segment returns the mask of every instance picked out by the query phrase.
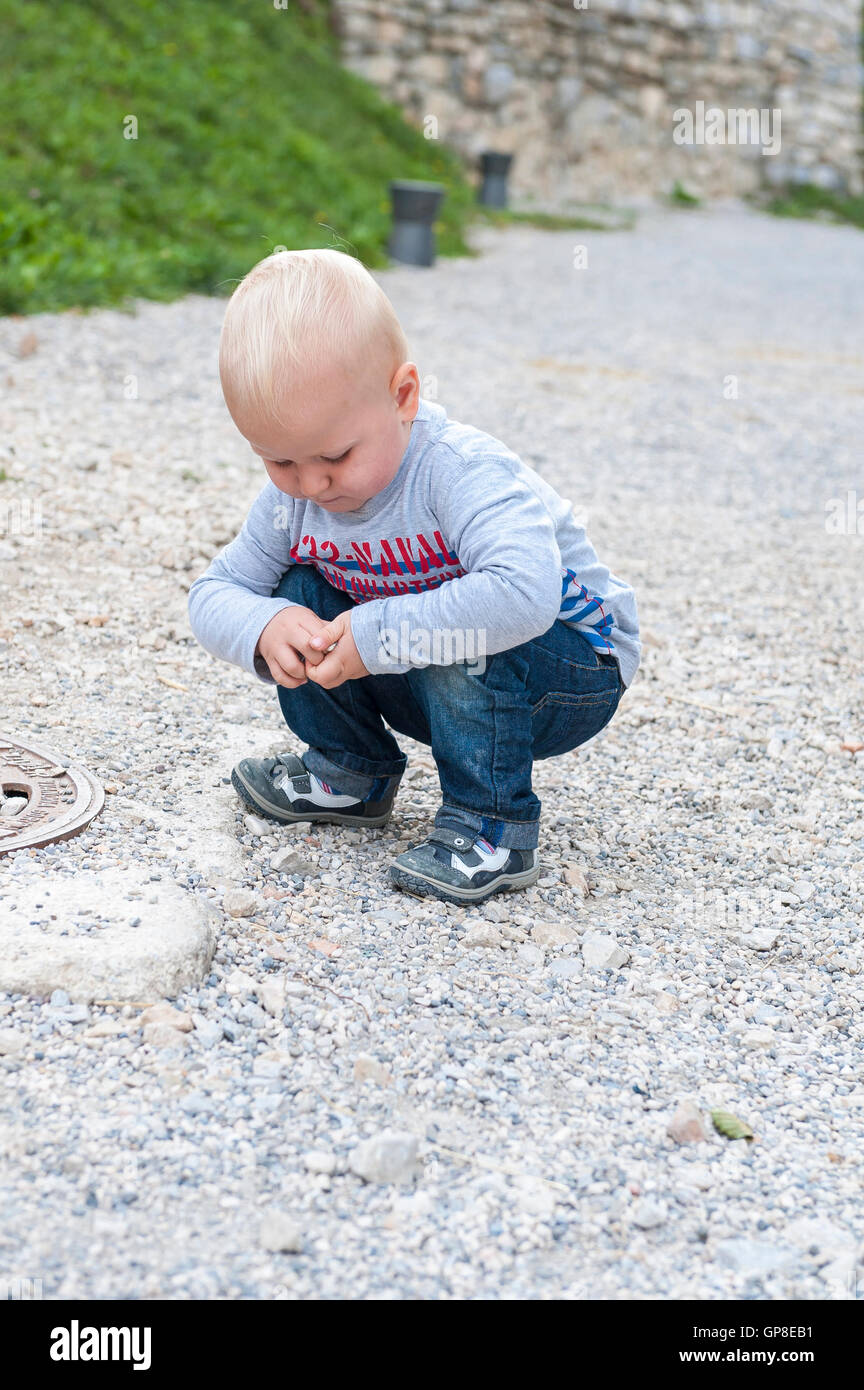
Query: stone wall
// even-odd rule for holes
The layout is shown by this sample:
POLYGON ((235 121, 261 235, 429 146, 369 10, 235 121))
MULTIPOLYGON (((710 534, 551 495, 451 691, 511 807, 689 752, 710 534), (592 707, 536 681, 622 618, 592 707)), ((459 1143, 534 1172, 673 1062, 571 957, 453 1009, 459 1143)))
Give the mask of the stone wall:
POLYGON ((861 131, 860 0, 762 0, 759 4, 722 0, 423 0, 417 3, 332 0, 345 65, 368 78, 414 122, 473 160, 485 147, 515 153, 510 189, 519 202, 556 206, 567 202, 648 196, 670 189, 677 179, 691 192, 712 196, 744 194, 766 184, 799 181, 856 192, 861 190, 861 131), (725 113, 742 108, 764 112, 757 144, 755 127, 725 113), (690 133, 676 110, 693 112, 694 126, 690 133), (696 143, 701 134, 698 103, 702 103, 705 143, 696 143), (761 153, 778 142, 778 153, 761 153))

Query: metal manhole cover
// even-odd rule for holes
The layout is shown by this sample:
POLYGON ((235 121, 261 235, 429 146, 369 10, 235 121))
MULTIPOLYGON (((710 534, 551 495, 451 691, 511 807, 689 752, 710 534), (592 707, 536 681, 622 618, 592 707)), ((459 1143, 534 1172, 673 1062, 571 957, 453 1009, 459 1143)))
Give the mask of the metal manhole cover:
POLYGON ((0 731, 0 787, 4 804, 17 798, 26 798, 27 804, 14 814, 4 814, 0 805, 0 856, 18 849, 43 846, 53 841, 70 838, 88 825, 104 805, 104 792, 100 783, 84 768, 64 761, 61 755, 43 746, 23 745, 0 731))

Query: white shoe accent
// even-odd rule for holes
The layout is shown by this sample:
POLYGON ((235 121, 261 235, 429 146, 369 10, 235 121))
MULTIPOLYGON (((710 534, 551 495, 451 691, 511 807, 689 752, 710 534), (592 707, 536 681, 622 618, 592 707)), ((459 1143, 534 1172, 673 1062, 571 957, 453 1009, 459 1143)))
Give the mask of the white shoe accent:
POLYGON ((287 773, 274 781, 274 786, 290 799, 292 803, 302 800, 327 809, 343 808, 357 804, 362 799, 356 796, 327 792, 315 774, 309 773, 311 791, 309 793, 298 792, 287 773))
POLYGON ((471 847, 475 851, 481 855, 481 863, 474 865, 468 865, 455 852, 451 853, 451 867, 463 874, 469 879, 473 878, 477 873, 501 868, 507 863, 511 851, 508 847, 486 848, 486 842, 482 839, 476 839, 471 847))

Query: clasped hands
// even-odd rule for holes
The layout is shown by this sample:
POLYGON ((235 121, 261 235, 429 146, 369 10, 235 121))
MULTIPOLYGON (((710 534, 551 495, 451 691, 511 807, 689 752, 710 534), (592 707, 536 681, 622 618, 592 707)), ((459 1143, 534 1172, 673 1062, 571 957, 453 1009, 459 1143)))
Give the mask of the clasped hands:
POLYGON ((265 661, 275 682, 287 688, 294 688, 309 681, 328 689, 335 688, 347 680, 362 678, 370 674, 360 658, 351 630, 351 610, 344 611, 330 622, 325 622, 309 609, 296 604, 279 611, 261 632, 256 651, 265 661))

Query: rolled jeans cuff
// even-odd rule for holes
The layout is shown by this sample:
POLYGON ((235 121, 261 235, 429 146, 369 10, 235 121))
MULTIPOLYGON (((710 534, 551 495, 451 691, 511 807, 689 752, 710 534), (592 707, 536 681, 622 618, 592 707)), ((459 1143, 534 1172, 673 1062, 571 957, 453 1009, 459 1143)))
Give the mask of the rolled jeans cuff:
POLYGON ((467 827, 488 840, 493 846, 520 850, 537 849, 539 844, 539 817, 528 821, 499 820, 446 803, 438 809, 435 818, 435 826, 453 828, 467 827))
POLYGON ((374 771, 375 765, 357 755, 346 755, 346 764, 336 764, 317 749, 309 748, 302 756, 302 760, 307 769, 320 779, 337 788, 339 793, 355 796, 359 799, 387 800, 393 795, 401 780, 407 762, 405 758, 387 764, 385 771, 374 771))

